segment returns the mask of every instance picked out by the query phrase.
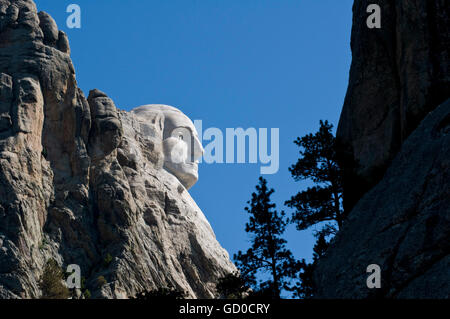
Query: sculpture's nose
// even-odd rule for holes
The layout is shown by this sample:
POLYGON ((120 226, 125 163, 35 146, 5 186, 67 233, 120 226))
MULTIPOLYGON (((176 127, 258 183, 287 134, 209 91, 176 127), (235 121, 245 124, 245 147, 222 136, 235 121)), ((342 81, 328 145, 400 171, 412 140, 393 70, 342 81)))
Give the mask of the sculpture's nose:
POLYGON ((193 145, 192 160, 193 162, 201 158, 204 152, 204 150, 200 141, 196 135, 194 135, 193 141, 193 145))

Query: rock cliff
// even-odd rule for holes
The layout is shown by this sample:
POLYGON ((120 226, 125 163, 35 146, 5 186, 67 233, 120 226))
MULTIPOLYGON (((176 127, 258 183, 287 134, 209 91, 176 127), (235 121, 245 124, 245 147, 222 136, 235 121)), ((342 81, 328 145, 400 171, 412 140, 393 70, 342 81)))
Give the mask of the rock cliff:
POLYGON ((226 252, 219 244, 206 218, 177 178, 163 169, 160 120, 144 124, 133 114, 119 110, 105 93, 93 89, 87 99, 77 85, 67 37, 46 12, 38 12, 32 0, 0 0, 0 298, 38 298, 41 294, 39 283, 46 262, 52 258, 63 268, 69 264, 79 265, 87 287, 95 298, 127 298, 142 291, 171 286, 184 291, 192 298, 212 298, 217 278, 235 270, 226 252), (153 135, 142 131, 152 129, 153 135))
POLYGON ((351 39, 351 45, 353 57, 350 72, 349 84, 337 131, 337 137, 342 146, 340 151, 345 170, 345 205, 348 210, 360 199, 363 194, 380 180, 389 164, 399 150, 401 145, 426 115, 449 97, 450 81, 449 51, 450 45, 450 10, 446 0, 419 0, 403 1, 381 0, 377 1, 365 0, 355 0, 353 7, 353 23, 351 39), (368 16, 367 7, 374 2, 381 7, 381 29, 368 29, 366 22, 368 16))
POLYGON ((325 256, 319 261, 315 275, 317 298, 450 298, 450 157, 449 47, 449 7, 444 0, 420 1, 377 1, 381 8, 381 29, 370 29, 366 27, 367 6, 374 1, 356 0, 353 9, 352 50, 353 56, 348 89, 337 132, 345 175, 344 190, 344 202, 348 217, 343 227, 333 240, 325 256), (381 267, 381 289, 369 289, 365 283, 369 275, 366 270, 371 263, 381 267))
POLYGON ((358 201, 345 222, 344 226, 334 239, 325 256, 320 259, 316 271, 317 298, 374 298, 378 297, 397 298, 450 298, 450 105, 449 100, 429 114, 404 143, 381 181, 358 201), (370 274, 365 271, 370 264, 378 264, 381 269, 381 289, 367 289, 366 280, 370 274))

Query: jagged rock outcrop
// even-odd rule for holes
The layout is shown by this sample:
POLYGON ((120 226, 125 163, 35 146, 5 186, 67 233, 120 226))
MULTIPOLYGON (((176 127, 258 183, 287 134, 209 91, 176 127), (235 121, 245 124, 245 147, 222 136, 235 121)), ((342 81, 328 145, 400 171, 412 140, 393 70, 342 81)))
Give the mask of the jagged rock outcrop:
POLYGON ((79 264, 86 286, 95 298, 127 298, 141 291, 170 286, 185 291, 189 297, 209 298, 214 296, 214 285, 219 277, 235 270, 225 250, 219 245, 206 218, 178 179, 163 169, 161 139, 157 139, 160 122, 148 123, 155 134, 151 136, 142 131, 143 125, 134 114, 118 110, 111 99, 104 93, 97 90, 91 91, 87 100, 77 85, 67 37, 47 13, 37 11, 32 0, 0 0, 0 298, 38 298, 41 294, 39 283, 46 262, 52 257, 63 267, 69 264, 79 264))
POLYGON ((377 1, 382 10, 381 29, 370 29, 366 27, 367 6, 374 1, 355 0, 353 10, 352 50, 353 56, 348 89, 337 132, 341 159, 344 164, 344 204, 348 216, 343 227, 333 240, 324 257, 319 260, 315 273, 316 298, 450 298, 450 146, 449 57, 450 39, 449 8, 444 0, 422 1, 377 1), (369 289, 365 283, 369 275, 366 271, 371 263, 381 266, 381 289, 369 289))
POLYGON ((374 186, 382 177, 386 169, 404 141, 426 115, 449 97, 450 81, 449 49, 450 45, 450 9, 446 0, 419 0, 403 1, 381 0, 377 1, 365 0, 355 0, 353 8, 353 24, 351 42, 353 58, 350 73, 349 84, 337 132, 338 141, 342 144, 340 151, 345 170, 345 206, 348 211, 367 190, 374 186), (366 22, 368 16, 367 7, 374 2, 381 7, 381 29, 368 29, 366 22))
POLYGON ((315 272, 318 298, 366 298, 377 297, 400 298, 450 298, 450 107, 450 100, 430 113, 404 143, 382 180, 357 203, 346 221, 342 230, 337 234, 331 246, 320 260, 315 272), (378 264, 381 269, 381 289, 369 289, 365 283, 369 275, 366 270, 370 264, 378 264))

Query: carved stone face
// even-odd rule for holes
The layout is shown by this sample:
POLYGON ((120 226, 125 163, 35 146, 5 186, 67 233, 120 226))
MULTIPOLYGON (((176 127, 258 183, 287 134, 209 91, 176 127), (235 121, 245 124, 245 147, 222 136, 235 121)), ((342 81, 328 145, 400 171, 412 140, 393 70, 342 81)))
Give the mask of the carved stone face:
POLYGON ((161 114, 163 120, 162 137, 162 143, 164 155, 164 169, 176 176, 181 183, 188 189, 192 187, 198 180, 198 160, 203 154, 203 148, 200 141, 195 127, 190 119, 183 113, 179 110, 173 107, 165 105, 144 105, 132 110, 132 112, 141 118, 155 118, 155 113, 161 114))

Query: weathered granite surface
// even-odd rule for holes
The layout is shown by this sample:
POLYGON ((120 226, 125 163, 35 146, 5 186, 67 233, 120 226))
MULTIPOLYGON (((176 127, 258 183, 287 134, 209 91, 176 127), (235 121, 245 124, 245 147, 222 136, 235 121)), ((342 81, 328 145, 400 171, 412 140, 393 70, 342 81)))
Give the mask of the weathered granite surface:
POLYGON ((97 90, 91 91, 87 100, 77 85, 68 39, 48 14, 42 12, 38 13, 32 0, 0 0, 0 298, 38 298, 41 294, 38 283, 47 260, 53 258, 63 267, 69 264, 79 264, 93 298, 127 298, 139 292, 171 285, 191 297, 208 298, 215 296, 214 285, 218 278, 235 270, 226 252, 219 244, 208 222, 185 188, 176 177, 163 169, 162 134, 164 119, 147 124, 145 132, 141 122, 134 114, 120 111, 106 94, 97 90), (98 276, 104 276, 106 283, 99 284, 98 276), (111 255, 112 260, 105 264, 105 257, 111 255), (149 127, 153 135, 148 134, 149 127))

